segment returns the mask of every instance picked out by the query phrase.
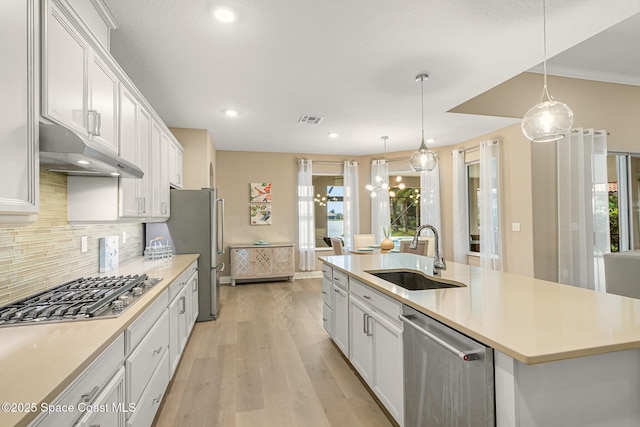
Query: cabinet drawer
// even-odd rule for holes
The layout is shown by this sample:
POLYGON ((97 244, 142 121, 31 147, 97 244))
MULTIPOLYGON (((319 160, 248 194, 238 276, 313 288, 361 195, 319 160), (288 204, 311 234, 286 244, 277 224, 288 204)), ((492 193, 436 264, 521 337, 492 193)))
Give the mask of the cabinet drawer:
POLYGON ((171 303, 174 299, 186 285, 193 272, 190 273, 190 267, 179 275, 177 279, 170 285, 169 290, 169 303, 171 303))
MULTIPOLYGON (((124 337, 121 333, 118 338, 64 391, 52 402, 52 405, 77 408, 79 403, 91 403, 100 393, 107 382, 124 362, 124 337)), ((82 414, 76 411, 72 412, 51 412, 40 417, 34 421, 33 426, 62 426, 73 425, 82 414)))
POLYGON ((328 335, 331 337, 333 336, 332 321, 333 315, 333 311, 327 304, 323 304, 323 326, 328 335))
POLYGON ((331 294, 332 286, 332 282, 328 279, 323 277, 322 282, 322 292, 323 302, 331 308, 333 308, 332 297, 332 292, 331 294))
POLYGON ((332 276, 333 268, 327 264, 323 263, 322 265, 322 269, 323 277, 324 277, 331 281, 332 280, 332 276))
POLYGON ((168 352, 165 352, 152 378, 135 408, 135 412, 131 415, 127 422, 127 427, 147 427, 151 425, 161 402, 169 382, 169 363, 168 352))
POLYGON ((125 368, 121 367, 117 372, 92 405, 92 411, 86 411, 75 427, 83 427, 110 426, 117 427, 124 426, 125 422, 125 415, 128 411, 133 410, 133 407, 126 406, 124 386, 125 382, 125 368))
POLYGON ((350 292, 372 305, 374 310, 385 314, 393 320, 397 322, 398 318, 402 311, 402 304, 399 302, 391 298, 386 296, 357 280, 351 278, 350 283, 350 292))
POLYGON ((165 309, 159 320, 126 361, 127 383, 127 399, 128 403, 137 403, 149 381, 153 372, 159 364, 162 357, 168 348, 169 336, 168 311, 165 309))
POLYGON ((333 282, 335 283, 344 289, 347 290, 349 289, 349 279, 348 275, 342 272, 335 269, 333 271, 333 282))
POLYGON ((147 308, 145 312, 141 315, 129 326, 125 332, 126 340, 126 354, 130 354, 147 334, 167 307, 169 303, 168 292, 165 291, 147 308))

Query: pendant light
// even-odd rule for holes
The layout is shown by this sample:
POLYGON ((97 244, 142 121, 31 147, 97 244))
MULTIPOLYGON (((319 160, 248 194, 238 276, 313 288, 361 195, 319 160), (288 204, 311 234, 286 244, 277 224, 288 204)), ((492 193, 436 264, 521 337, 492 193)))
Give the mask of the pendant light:
POLYGON ((573 124, 573 112, 567 105, 561 102, 553 100, 548 91, 547 82, 546 9, 545 0, 543 0, 543 32, 544 54, 543 70, 544 78, 543 89, 540 102, 532 107, 524 116, 521 125, 522 130, 525 136, 530 140, 534 142, 549 142, 559 140, 569 133, 573 124))
POLYGON ((424 171, 430 171, 434 169, 438 161, 438 156, 425 145, 424 134, 424 81, 428 79, 430 75, 423 73, 416 76, 415 81, 421 81, 422 99, 422 139, 421 144, 418 150, 411 155, 410 162, 411 168, 415 171, 419 172, 424 171))

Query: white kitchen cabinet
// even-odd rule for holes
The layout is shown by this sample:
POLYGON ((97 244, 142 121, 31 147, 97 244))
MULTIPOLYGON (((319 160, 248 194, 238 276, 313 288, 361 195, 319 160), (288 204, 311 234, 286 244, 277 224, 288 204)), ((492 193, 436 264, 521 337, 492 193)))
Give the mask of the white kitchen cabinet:
MULTIPOLYGON (((93 404, 109 382, 123 366, 125 351, 124 334, 120 334, 118 338, 81 374, 56 398, 49 404, 61 407, 64 405, 71 406, 75 409, 80 404, 87 406, 93 404)), ((33 422, 30 426, 65 426, 72 425, 84 414, 77 409, 72 412, 42 412, 33 422)), ((124 407, 125 403, 123 399, 121 402, 124 407)))
POLYGON ((152 216, 158 218, 168 218, 170 215, 169 200, 169 193, 170 187, 168 173, 168 167, 169 139, 162 130, 159 124, 153 121, 151 128, 151 171, 153 177, 152 188, 152 216))
POLYGON ((38 71, 38 36, 39 2, 34 0, 3 0, 0 18, 0 54, 4 58, 0 83, 0 109, 2 116, 0 123, 0 175, 2 182, 0 189, 0 222, 27 222, 35 220, 39 209, 38 142, 38 118, 39 114, 38 71))
POLYGON ((403 344, 402 340, 403 326, 397 317, 401 313, 402 307, 400 303, 387 297, 354 279, 350 277, 349 286, 349 316, 350 361, 397 422, 403 426, 404 407, 403 388, 403 344))
MULTIPOLYGON (((119 129, 120 133, 120 156, 138 166, 141 155, 141 147, 139 143, 139 113, 138 103, 134 96, 122 85, 120 91, 119 129)), ((136 217, 140 215, 142 211, 141 198, 139 194, 139 179, 120 178, 120 216, 129 217, 136 217)), ((148 172, 143 170, 146 176, 148 172)))
POLYGON ((295 270, 294 244, 286 243, 282 244, 254 245, 253 244, 235 245, 230 245, 231 281, 232 286, 235 286, 237 280, 246 280, 285 277, 292 281, 295 270))
POLYGON ((169 335, 170 339, 169 348, 170 375, 173 375, 180 359, 183 350, 187 340, 187 316, 186 312, 188 287, 183 287, 174 300, 169 304, 169 335))
POLYGON ((352 296, 349 300, 349 324, 350 346, 350 355, 349 359, 353 366, 360 374, 367 384, 372 384, 373 356, 373 344, 372 333, 370 332, 371 324, 370 308, 358 298, 352 296))
POLYGON ((332 337, 337 346, 341 349, 345 356, 349 357, 349 307, 348 303, 349 299, 349 295, 347 291, 334 283, 332 287, 334 300, 333 309, 333 333, 332 337))
POLYGON ((154 418, 159 408, 170 380, 171 376, 169 372, 169 361, 168 352, 165 352, 149 383, 144 391, 134 412, 130 414, 126 424, 127 427, 147 427, 151 426, 154 418))
POLYGON ((115 153, 119 153, 118 128, 118 113, 119 83, 118 79, 106 60, 101 57, 97 52, 92 50, 89 63, 88 85, 89 89, 89 107, 87 111, 87 129, 89 134, 95 142, 99 143, 115 153))
POLYGON ((184 148, 176 141, 171 139, 169 147, 170 148, 169 157, 169 177, 170 185, 175 188, 182 188, 183 184, 183 154, 184 148))
POLYGON ((144 175, 141 179, 125 178, 119 178, 120 194, 120 217, 129 217, 134 218, 151 216, 151 190, 150 186, 153 178, 150 167, 151 117, 147 110, 141 105, 136 98, 124 85, 120 85, 120 156, 132 162, 142 169, 144 175))
POLYGON ((102 426, 125 427, 126 415, 129 411, 133 411, 134 407, 122 404, 125 400, 125 368, 121 367, 96 399, 90 406, 90 411, 85 412, 76 425, 76 427, 91 427, 102 426))
POLYGON ((87 91, 88 70, 87 65, 91 50, 90 46, 64 11, 54 1, 44 1, 46 12, 43 30, 45 34, 42 47, 43 68, 42 89, 42 115, 63 125, 88 138, 87 125, 88 96, 87 91))
POLYGON ((197 319, 199 313, 198 286, 198 275, 197 270, 191 277, 187 285, 189 287, 189 291, 190 297, 189 296, 190 304, 189 317, 190 321, 188 326, 189 332, 190 332, 197 319))
POLYGON ((114 152, 118 151, 117 117, 118 105, 118 78, 109 61, 95 50, 70 16, 68 11, 60 7, 57 1, 51 0, 45 2, 46 12, 44 22, 45 34, 42 51, 43 63, 42 88, 43 94, 42 115, 78 133, 99 143, 114 152))

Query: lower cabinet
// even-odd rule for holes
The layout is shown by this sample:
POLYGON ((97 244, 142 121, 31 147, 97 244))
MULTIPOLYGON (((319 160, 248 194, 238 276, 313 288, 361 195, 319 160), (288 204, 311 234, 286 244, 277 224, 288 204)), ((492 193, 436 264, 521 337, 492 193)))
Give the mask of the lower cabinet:
POLYGON ((126 418, 125 415, 128 411, 132 411, 134 407, 124 406, 125 396, 125 368, 121 367, 114 376, 110 382, 92 404, 89 411, 85 412, 76 425, 76 427, 89 427, 102 426, 125 427, 126 418))
POLYGON ((338 347, 348 358, 352 365, 398 423, 403 426, 404 411, 403 324, 398 318, 402 311, 401 303, 371 288, 353 277, 349 277, 341 271, 336 270, 325 264, 323 268, 322 292, 323 296, 323 326, 338 347))
POLYGON ((270 244, 258 245, 250 244, 229 246, 231 270, 231 283, 234 287, 237 280, 266 279, 272 278, 287 277, 289 281, 293 281, 295 270, 295 255, 294 251, 295 245, 291 243, 283 244, 270 244))
POLYGON ((62 412, 43 412, 29 426, 72 426, 151 427, 170 380, 174 373, 197 317, 198 305, 197 261, 195 261, 142 313, 125 330, 104 352, 49 405, 56 407, 73 407, 74 411, 62 412))

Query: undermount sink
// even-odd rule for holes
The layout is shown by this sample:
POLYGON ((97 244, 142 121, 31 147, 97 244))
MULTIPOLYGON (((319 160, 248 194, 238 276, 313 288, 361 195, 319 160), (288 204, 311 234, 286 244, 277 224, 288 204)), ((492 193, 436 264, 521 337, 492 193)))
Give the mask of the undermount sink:
POLYGON ((413 270, 377 270, 373 271, 366 271, 366 272, 384 280, 392 283, 408 290, 428 290, 448 288, 453 288, 466 287, 466 285, 458 282, 434 278, 413 270))

